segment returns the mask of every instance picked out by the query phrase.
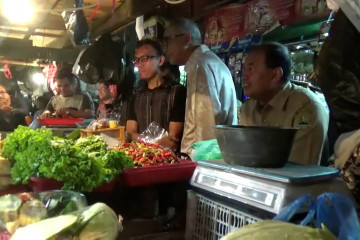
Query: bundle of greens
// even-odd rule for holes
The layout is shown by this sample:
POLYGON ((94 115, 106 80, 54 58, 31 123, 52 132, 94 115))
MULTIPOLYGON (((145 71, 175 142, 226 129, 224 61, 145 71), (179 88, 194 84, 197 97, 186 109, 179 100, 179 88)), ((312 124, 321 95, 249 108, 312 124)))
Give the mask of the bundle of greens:
POLYGON ((124 168, 133 167, 133 161, 123 153, 115 150, 106 151, 106 143, 98 136, 93 136, 79 139, 75 142, 70 139, 64 139, 53 136, 50 130, 43 128, 32 130, 27 127, 19 126, 14 132, 8 135, 4 142, 3 149, 3 155, 11 160, 13 165, 11 170, 11 174, 14 182, 26 184, 31 176, 51 178, 55 179, 64 183, 63 189, 81 191, 90 191, 94 188, 99 186, 105 181, 109 182, 115 178, 124 168))

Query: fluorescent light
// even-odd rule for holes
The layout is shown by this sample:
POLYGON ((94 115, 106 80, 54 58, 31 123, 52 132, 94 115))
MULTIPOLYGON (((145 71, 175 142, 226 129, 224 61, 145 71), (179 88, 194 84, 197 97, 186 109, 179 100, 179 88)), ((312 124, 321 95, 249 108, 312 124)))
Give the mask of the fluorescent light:
POLYGON ((12 22, 16 22, 21 23, 29 21, 32 17, 33 16, 34 10, 31 4, 30 0, 2 0, 2 11, 5 16, 12 22))
POLYGON ((138 72, 139 71, 138 67, 134 67, 134 72, 138 72))
POLYGON ((39 72, 38 73, 34 73, 32 76, 32 79, 35 84, 40 85, 44 83, 45 79, 43 74, 39 72))

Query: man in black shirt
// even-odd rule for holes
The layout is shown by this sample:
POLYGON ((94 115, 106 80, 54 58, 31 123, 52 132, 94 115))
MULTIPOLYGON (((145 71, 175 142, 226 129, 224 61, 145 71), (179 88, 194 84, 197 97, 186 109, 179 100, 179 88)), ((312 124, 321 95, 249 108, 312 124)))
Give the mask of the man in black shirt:
POLYGON ((142 81, 142 86, 131 98, 129 104, 128 119, 126 125, 127 132, 131 135, 132 139, 136 140, 143 131, 153 122, 157 123, 168 132, 168 136, 158 141, 161 145, 170 148, 174 150, 178 150, 180 145, 180 141, 182 137, 184 123, 186 94, 186 88, 164 77, 161 69, 165 61, 165 57, 160 43, 151 39, 146 39, 138 42, 136 47, 134 63, 139 70, 140 77, 142 81))

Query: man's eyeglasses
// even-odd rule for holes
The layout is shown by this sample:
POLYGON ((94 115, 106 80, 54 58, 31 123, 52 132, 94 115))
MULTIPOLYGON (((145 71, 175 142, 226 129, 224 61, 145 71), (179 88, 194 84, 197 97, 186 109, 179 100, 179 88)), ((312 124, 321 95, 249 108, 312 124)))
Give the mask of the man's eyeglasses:
POLYGON ((149 59, 157 58, 159 56, 143 56, 139 58, 137 58, 135 57, 133 61, 132 60, 133 64, 137 64, 137 63, 141 62, 141 63, 149 61, 149 59))
POLYGON ((164 36, 162 40, 163 40, 164 45, 167 45, 169 40, 172 39, 183 36, 184 35, 186 34, 184 33, 180 33, 182 34, 177 34, 169 36, 164 36))

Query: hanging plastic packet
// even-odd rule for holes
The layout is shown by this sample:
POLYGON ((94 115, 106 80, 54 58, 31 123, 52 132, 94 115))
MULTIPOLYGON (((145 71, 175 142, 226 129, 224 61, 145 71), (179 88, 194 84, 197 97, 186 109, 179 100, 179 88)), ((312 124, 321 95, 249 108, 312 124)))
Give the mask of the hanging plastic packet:
POLYGON ((152 122, 147 128, 147 129, 143 131, 137 139, 137 140, 142 141, 148 143, 154 143, 163 138, 164 137, 168 136, 168 132, 164 129, 156 122, 152 122))
MULTIPOLYGON (((76 10, 71 12, 65 11, 61 14, 65 22, 65 26, 67 30, 69 35, 71 36, 70 39, 72 43, 74 46, 81 45, 85 45, 90 43, 90 34, 88 25, 83 10, 76 10)), ((83 0, 75 0, 75 8, 79 8, 83 7, 83 0)))

